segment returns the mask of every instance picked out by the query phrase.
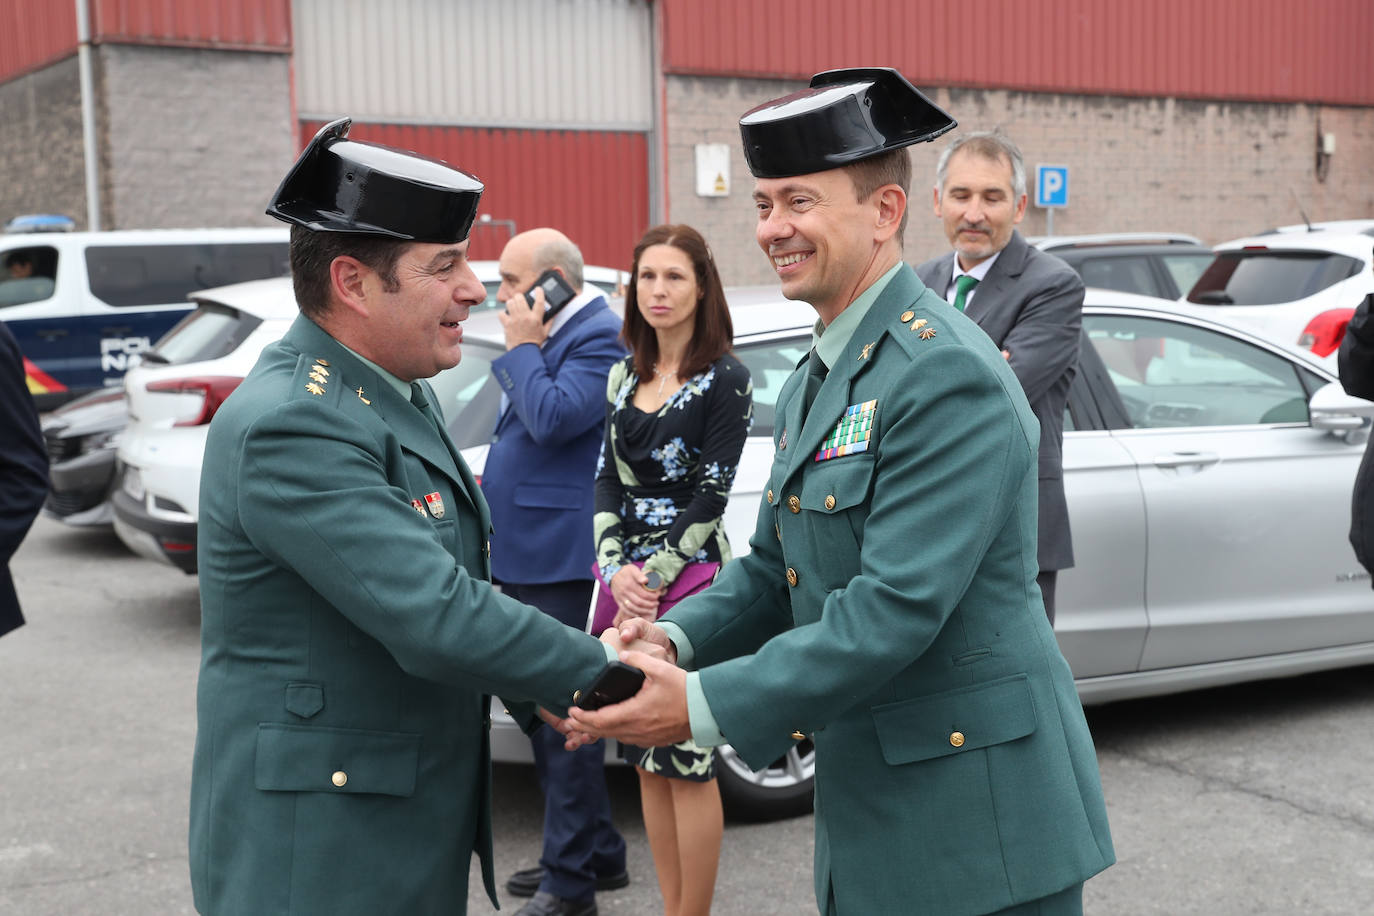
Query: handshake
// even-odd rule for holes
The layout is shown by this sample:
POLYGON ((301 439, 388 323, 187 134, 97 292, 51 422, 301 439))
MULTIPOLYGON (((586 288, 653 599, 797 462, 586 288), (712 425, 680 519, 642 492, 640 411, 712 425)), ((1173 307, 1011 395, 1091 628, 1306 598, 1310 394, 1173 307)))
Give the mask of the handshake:
POLYGON ((638 690, 627 699, 595 709, 573 706, 565 720, 541 709, 540 713, 545 721, 565 736, 565 749, 572 750, 603 737, 609 737, 643 747, 667 746, 691 738, 686 692, 686 672, 676 666, 677 650, 660 627, 642 618, 632 617, 602 632, 601 640, 616 649, 622 662, 644 673, 644 679, 638 690))

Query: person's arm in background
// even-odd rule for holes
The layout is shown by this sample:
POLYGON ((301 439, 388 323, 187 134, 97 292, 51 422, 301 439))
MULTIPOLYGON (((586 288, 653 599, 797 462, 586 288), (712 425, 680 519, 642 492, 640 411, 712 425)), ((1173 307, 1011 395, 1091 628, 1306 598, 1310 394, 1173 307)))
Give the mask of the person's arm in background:
POLYGON ((1374 294, 1369 294, 1358 306, 1349 322, 1338 352, 1338 365, 1339 377, 1343 388, 1350 395, 1374 401, 1374 323, 1371 319, 1371 311, 1374 307, 1374 294))
POLYGON ((1079 275, 1066 265, 1048 278, 1049 282, 1025 303, 1017 320, 1002 342, 1010 366, 1020 382, 1028 401, 1035 404, 1078 360, 1085 288, 1079 275))
POLYGON ((610 588, 618 605, 650 619, 657 615, 658 593, 647 588, 643 571, 628 561, 623 552, 623 517, 624 487, 615 447, 615 424, 617 405, 630 396, 632 364, 627 358, 611 368, 606 388, 606 414, 605 431, 594 490, 593 535, 596 547, 596 561, 600 577, 610 588))
POLYGON ((0 564, 6 563, 18 548, 41 508, 49 489, 48 458, 33 400, 26 383, 22 355, 9 329, 0 324, 0 564))

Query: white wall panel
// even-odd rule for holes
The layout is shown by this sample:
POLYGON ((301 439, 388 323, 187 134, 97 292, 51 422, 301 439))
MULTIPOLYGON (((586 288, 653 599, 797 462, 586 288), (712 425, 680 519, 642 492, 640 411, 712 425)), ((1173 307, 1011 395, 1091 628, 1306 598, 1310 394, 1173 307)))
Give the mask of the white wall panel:
POLYGON ((654 85, 651 11, 646 0, 292 0, 297 104, 301 120, 348 115, 363 121, 514 127, 649 130, 652 126, 654 85))

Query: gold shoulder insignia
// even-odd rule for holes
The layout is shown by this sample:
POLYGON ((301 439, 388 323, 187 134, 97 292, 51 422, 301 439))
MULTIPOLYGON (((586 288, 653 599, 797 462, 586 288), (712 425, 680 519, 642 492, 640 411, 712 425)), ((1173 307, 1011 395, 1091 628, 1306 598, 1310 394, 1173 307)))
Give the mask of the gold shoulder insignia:
POLYGON ((911 330, 916 331, 921 329, 928 324, 928 319, 920 318, 911 323, 911 330))
POLYGON ((876 344, 876 341, 864 345, 858 359, 863 360, 870 356, 876 344))
POLYGON ((356 391, 358 398, 366 405, 371 405, 371 401, 364 396, 364 392, 362 387, 359 387, 356 391))
POLYGON ((327 383, 327 375, 317 371, 318 367, 313 367, 309 373, 309 377, 314 381, 321 384, 327 383))
POLYGON ((900 317, 900 321, 904 324, 912 320, 914 316, 914 312, 910 310, 906 310, 900 317))
POLYGON ((924 340, 928 340, 936 336, 936 329, 932 328, 924 328, 919 333, 919 337, 924 340))
POLYGON ((324 391, 324 388, 315 382, 310 382, 305 385, 307 391, 312 394, 318 396, 323 395, 324 391))
MULTIPOLYGON (((321 358, 317 358, 316 364, 321 367, 327 367, 330 365, 327 360, 321 358)), ((320 369, 326 375, 330 374, 327 369, 320 369)))

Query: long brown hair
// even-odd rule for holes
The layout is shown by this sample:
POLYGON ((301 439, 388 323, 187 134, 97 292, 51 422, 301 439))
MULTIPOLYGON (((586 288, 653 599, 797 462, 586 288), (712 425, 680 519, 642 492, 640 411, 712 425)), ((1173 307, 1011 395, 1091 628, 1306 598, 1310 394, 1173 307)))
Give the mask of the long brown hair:
POLYGON ((733 328, 721 281, 707 244, 699 232, 685 224, 656 226, 648 230, 635 247, 630 279, 626 289, 624 321, 621 338, 633 355, 635 372, 641 378, 651 377, 659 355, 655 331, 640 314, 637 302, 637 283, 640 260, 645 250, 656 245, 671 245, 686 254, 693 266, 698 291, 702 293, 694 317, 693 332, 678 371, 680 377, 687 378, 703 371, 731 349, 733 328))

